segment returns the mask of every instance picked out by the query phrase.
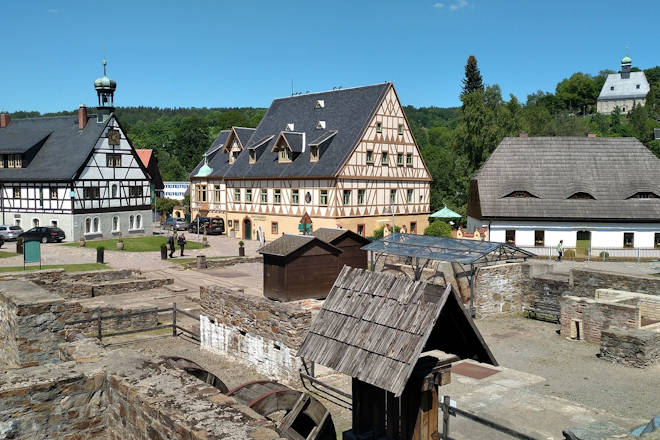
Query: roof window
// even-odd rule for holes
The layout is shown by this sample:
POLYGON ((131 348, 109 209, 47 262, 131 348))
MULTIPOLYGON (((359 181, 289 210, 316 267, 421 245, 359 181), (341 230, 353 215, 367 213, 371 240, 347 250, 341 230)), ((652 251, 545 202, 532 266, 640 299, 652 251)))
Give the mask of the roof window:
POLYGON ((324 100, 317 100, 315 104, 315 109, 319 109, 324 108, 325 104, 324 105, 324 100))
POLYGON ((292 121, 292 123, 287 123, 286 127, 286 131, 294 131, 295 127, 295 125, 292 121))
POLYGON ((638 192, 628 198, 633 199, 656 199, 660 198, 658 195, 652 192, 638 192))
POLYGON ((586 200, 595 199, 591 194, 584 192, 576 192, 567 199, 586 200))
POLYGON ((326 122, 322 120, 320 121, 318 121, 316 125, 316 129, 325 129, 326 127, 326 122))
POLYGON ((636 89, 640 89, 640 84, 637 84, 636 87, 636 89))
POLYGON ((610 89, 612 92, 614 90, 614 86, 611 86, 610 89))
POLYGON ((507 198, 536 198, 536 197, 527 191, 514 191, 505 196, 507 198))

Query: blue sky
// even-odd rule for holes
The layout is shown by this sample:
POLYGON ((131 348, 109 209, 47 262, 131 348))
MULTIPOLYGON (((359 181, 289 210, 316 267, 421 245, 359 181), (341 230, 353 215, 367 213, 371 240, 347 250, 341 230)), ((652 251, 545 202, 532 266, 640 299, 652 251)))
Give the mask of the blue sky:
POLYGON ((92 81, 102 73, 101 59, 106 52, 110 76, 118 81, 116 104, 122 106, 199 107, 268 106, 273 98, 290 95, 292 79, 295 91, 314 91, 393 81, 405 106, 456 106, 465 62, 470 53, 476 56, 486 83, 500 85, 505 97, 512 93, 524 101, 527 95, 540 89, 552 92, 558 81, 576 71, 595 73, 605 68, 616 69, 627 45, 634 65, 644 68, 660 64, 658 48, 660 6, 657 1, 551 0, 437 0, 383 1, 349 0, 206 1, 138 0, 92 1, 36 0, 3 3, 0 9, 0 26, 2 38, 0 73, 0 109, 52 111, 76 108, 80 103, 95 104, 92 81))

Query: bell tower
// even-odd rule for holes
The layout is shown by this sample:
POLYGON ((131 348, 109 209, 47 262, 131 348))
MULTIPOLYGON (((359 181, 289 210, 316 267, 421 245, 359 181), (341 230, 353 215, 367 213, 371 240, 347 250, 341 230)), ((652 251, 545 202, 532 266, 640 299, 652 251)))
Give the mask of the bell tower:
POLYGON ((106 121, 114 111, 114 93, 116 89, 116 81, 111 79, 107 75, 107 62, 104 58, 103 63, 104 76, 95 80, 94 83, 94 88, 97 90, 98 102, 97 122, 101 123, 106 121))

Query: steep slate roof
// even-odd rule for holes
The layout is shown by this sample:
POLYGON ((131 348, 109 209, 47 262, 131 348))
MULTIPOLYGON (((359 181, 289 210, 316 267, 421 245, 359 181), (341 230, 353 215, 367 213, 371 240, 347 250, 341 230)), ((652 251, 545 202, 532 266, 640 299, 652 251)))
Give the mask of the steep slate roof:
POLYGON ((355 239, 360 242, 365 243, 370 243, 370 241, 356 233, 347 229, 331 228, 320 228, 312 232, 312 235, 328 243, 334 244, 334 242, 343 237, 349 236, 355 239))
MULTIPOLYGON (((256 163, 250 165, 247 151, 242 151, 234 163, 229 166, 227 154, 215 154, 209 164, 213 169, 212 177, 237 178, 270 177, 330 177, 339 172, 341 166, 352 151, 388 89, 392 83, 384 83, 375 85, 293 96, 274 100, 254 133, 243 145, 248 146, 268 136, 273 136, 264 146, 264 152, 258 156, 256 163), (289 163, 277 163, 277 153, 272 151, 273 145, 281 132, 286 130, 287 124, 294 123, 294 131, 306 134, 307 143, 324 135, 324 130, 316 129, 317 123, 322 120, 326 122, 326 131, 337 130, 337 134, 325 146, 320 158, 317 162, 310 162, 309 148, 289 163), (316 100, 324 100, 324 107, 315 109, 316 100)), ((202 160, 191 175, 195 175, 204 160, 202 160)), ((224 142, 216 139, 214 145, 224 142)))
MULTIPOLYGON (((660 221, 660 199, 628 199, 638 192, 653 192, 660 197, 660 160, 635 138, 542 137, 525 138, 505 138, 482 167, 472 178, 478 185, 477 194, 470 194, 467 214, 475 216, 480 207, 480 218, 580 219, 587 220, 660 221), (573 200, 568 197, 578 192, 587 192, 596 200, 573 200), (514 191, 527 191, 536 198, 504 197, 514 191)), ((471 183, 471 192, 475 189, 471 183)))
POLYGON ((297 355, 381 388, 400 396, 422 352, 434 350, 440 350, 465 358, 470 358, 498 365, 472 321, 465 311, 451 285, 446 287, 424 283, 386 273, 368 271, 344 266, 319 313, 313 322, 297 355))
POLYGON ((63 181, 72 179, 90 154, 110 119, 103 123, 96 123, 96 115, 89 115, 86 126, 82 131, 78 131, 78 115, 56 117, 20 119, 12 120, 8 126, 0 129, 0 153, 24 153, 28 162, 26 167, 17 169, 7 168, 0 169, 0 181, 63 181))
POLYGON ((290 255, 309 244, 314 243, 329 250, 334 253, 341 253, 341 250, 313 236, 305 235, 301 235, 283 234, 282 236, 270 243, 259 249, 259 253, 272 256, 285 257, 290 255))
POLYGON ((614 73, 608 75, 598 98, 598 100, 619 99, 645 98, 651 89, 643 71, 638 72, 630 72, 630 78, 622 78, 620 73, 614 73), (641 85, 638 90, 636 85, 641 85), (613 91, 610 87, 614 87, 613 91))

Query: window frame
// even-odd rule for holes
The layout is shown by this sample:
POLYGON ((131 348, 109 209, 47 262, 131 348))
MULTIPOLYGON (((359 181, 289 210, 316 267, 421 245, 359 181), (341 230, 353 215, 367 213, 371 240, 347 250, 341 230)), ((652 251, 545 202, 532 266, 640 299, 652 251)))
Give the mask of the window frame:
POLYGON ((404 126, 401 122, 400 124, 399 122, 397 130, 398 135, 403 135, 404 133, 404 126))
POLYGON ((279 234, 278 229, 278 222, 271 222, 271 234, 276 235, 278 235, 279 234))
POLYGON ((388 153, 387 151, 383 151, 382 153, 381 151, 381 166, 389 166, 388 159, 388 153))
POLYGON ((268 190, 266 189, 261 189, 260 192, 260 204, 267 204, 268 202, 268 190))
POLYGON ((310 148, 310 161, 312 162, 316 162, 319 160, 319 156, 320 150, 318 145, 311 145, 310 148))
POLYGON ((402 153, 397 153, 397 166, 402 167, 404 166, 404 154, 402 153))
POLYGON ((253 199, 252 196, 252 189, 250 188, 251 189, 246 189, 245 200, 246 203, 250 203, 251 204, 253 199))
POLYGON ((325 190, 320 190, 319 195, 319 205, 322 206, 328 206, 328 191, 327 189, 325 190))
POLYGON ((406 197, 407 203, 413 203, 414 197, 414 189, 407 189, 406 192, 406 197))
POLYGON ((373 154, 373 150, 369 149, 367 150, 366 151, 366 164, 369 165, 374 165, 373 154))
POLYGON ((239 188, 235 188, 234 191, 234 203, 240 203, 241 201, 241 189, 239 188))
POLYGON ((534 230, 534 246, 537 247, 544 247, 545 245, 545 230, 534 230), (538 238, 540 235, 540 239, 538 238))
POLYGON ((377 121, 376 124, 376 132, 378 133, 382 133, 382 121, 377 121))
POLYGON ((359 205, 363 205, 365 204, 366 196, 366 190, 364 189, 358 189, 357 198, 357 204, 359 205))
POLYGON ((635 233, 633 232, 624 232, 623 235, 623 248, 634 248, 634 237, 635 233), (630 238, 629 243, 628 242, 627 238, 630 238))
POLYGON ((390 195, 389 199, 390 205, 396 205, 397 203, 397 189, 390 189, 390 195))
POLYGON ((343 205, 348 206, 346 205, 351 205, 351 192, 350 188, 349 190, 344 189, 342 193, 342 199, 343 205))
POLYGON ((52 187, 50 188, 49 189, 49 195, 51 200, 55 199, 56 201, 58 198, 58 192, 56 187, 52 187))
POLYGON ((252 164, 256 162, 256 150, 254 149, 249 149, 249 163, 252 164))
POLYGON ((13 189, 13 199, 21 199, 21 187, 19 186, 14 186, 13 189))
POLYGON ((119 153, 106 153, 106 167, 111 168, 120 168, 122 167, 121 160, 121 156, 123 156, 119 153))
POLYGON ((116 215, 112 217, 112 222, 111 224, 112 228, 112 232, 115 232, 120 231, 120 221, 119 216, 116 216, 116 215))
POLYGON ((356 230, 357 234, 363 237, 367 236, 366 235, 366 228, 365 224, 357 224, 356 230))
POLYGON ((407 153, 406 156, 406 167, 413 167, 413 154, 411 153, 407 153))
POLYGON ((505 230, 505 243, 512 244, 514 244, 515 246, 516 234, 516 230, 514 229, 512 230, 505 230), (513 239, 511 241, 509 235, 511 234, 513 235, 513 239))
POLYGON ((299 199, 300 201, 299 194, 299 189, 292 189, 291 202, 292 205, 299 205, 299 199))
POLYGON ((273 192, 273 204, 280 205, 282 200, 282 196, 281 189, 274 189, 273 192))

